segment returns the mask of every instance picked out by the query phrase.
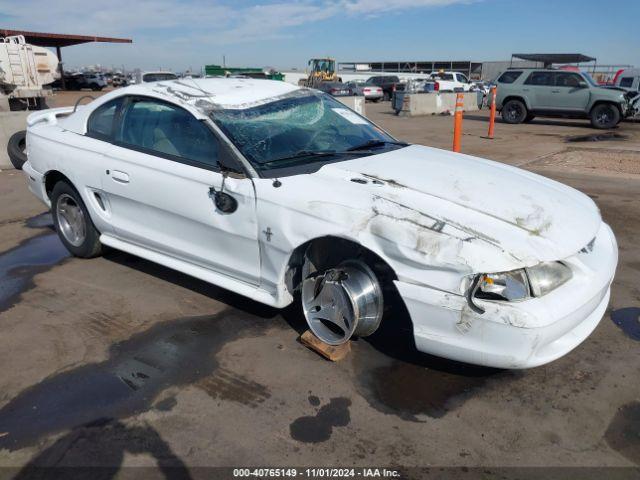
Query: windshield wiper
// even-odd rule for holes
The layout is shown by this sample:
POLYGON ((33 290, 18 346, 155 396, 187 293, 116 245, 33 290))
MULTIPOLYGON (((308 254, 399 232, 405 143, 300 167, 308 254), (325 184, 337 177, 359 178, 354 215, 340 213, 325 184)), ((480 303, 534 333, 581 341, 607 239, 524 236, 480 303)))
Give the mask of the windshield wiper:
POLYGON ((276 164, 295 162, 301 159, 310 157, 317 158, 330 156, 351 155, 359 155, 371 153, 365 150, 360 150, 358 151, 349 149, 344 151, 311 151, 305 150, 299 151, 289 156, 279 158, 260 164, 263 166, 270 166, 276 164))
POLYGON ((340 152, 332 151, 317 151, 301 150, 291 155, 271 160, 262 164, 263 166, 268 165, 266 166, 285 162, 298 160, 302 158, 313 157, 322 157, 335 155, 340 152))
POLYGON ((408 146, 409 144, 405 142, 390 141, 380 140, 370 140, 362 144, 350 148, 346 151, 355 151, 368 149, 372 148, 385 146, 389 144, 393 145, 404 146, 408 146))
POLYGON ((262 167, 266 166, 270 166, 278 164, 285 164, 298 161, 298 160, 311 157, 318 158, 330 156, 351 155, 359 155, 373 153, 368 150, 372 148, 384 146, 388 144, 403 146, 408 146, 409 144, 402 142, 375 140, 371 140, 363 144, 353 147, 343 151, 333 150, 323 151, 301 150, 291 155, 274 159, 261 164, 262 167))

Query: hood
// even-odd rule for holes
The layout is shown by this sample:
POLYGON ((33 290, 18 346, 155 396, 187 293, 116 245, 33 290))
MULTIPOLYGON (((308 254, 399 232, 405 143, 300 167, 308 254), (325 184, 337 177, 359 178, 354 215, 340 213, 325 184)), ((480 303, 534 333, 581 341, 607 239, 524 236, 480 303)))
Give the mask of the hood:
POLYGON ((601 218, 595 203, 581 192, 547 178, 513 167, 496 162, 422 146, 411 146, 382 154, 326 165, 312 176, 342 177, 355 188, 365 189, 376 198, 386 199, 388 204, 397 205, 400 211, 415 211, 462 231, 472 239, 481 239, 498 247, 527 266, 543 261, 561 260, 577 253, 594 238, 600 226, 601 218))

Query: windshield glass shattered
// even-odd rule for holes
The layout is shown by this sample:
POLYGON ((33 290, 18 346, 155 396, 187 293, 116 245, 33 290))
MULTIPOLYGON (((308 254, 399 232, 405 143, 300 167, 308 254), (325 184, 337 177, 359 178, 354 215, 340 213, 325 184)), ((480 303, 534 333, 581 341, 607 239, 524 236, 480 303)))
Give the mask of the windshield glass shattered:
POLYGON ((372 154, 406 145, 395 140, 370 122, 327 95, 317 91, 302 89, 288 94, 269 102, 247 108, 227 109, 217 109, 211 112, 212 119, 254 166, 258 170, 285 167, 309 163, 353 158, 354 156, 372 154))

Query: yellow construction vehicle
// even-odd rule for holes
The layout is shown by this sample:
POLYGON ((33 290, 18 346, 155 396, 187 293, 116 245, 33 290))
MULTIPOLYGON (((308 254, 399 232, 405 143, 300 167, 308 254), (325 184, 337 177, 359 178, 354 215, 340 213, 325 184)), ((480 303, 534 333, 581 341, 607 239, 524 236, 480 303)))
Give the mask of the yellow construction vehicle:
POLYGON ((335 59, 329 58, 314 58, 308 61, 309 69, 309 74, 305 84, 309 87, 316 87, 323 82, 332 82, 339 81, 336 69, 336 63, 335 59))

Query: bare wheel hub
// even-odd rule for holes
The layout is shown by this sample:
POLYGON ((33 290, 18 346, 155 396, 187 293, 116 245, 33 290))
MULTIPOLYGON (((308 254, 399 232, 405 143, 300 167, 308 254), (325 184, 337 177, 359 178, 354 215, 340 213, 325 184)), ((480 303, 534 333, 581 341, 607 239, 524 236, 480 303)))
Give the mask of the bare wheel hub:
POLYGON ((56 215, 60 231, 66 240, 73 246, 78 247, 84 242, 86 235, 86 231, 84 215, 82 210, 73 197, 65 193, 58 197, 56 204, 56 215))
POLYGON ((348 341, 353 335, 360 336, 372 335, 379 326, 383 311, 383 300, 381 288, 373 271, 363 262, 356 260, 348 260, 335 267, 320 273, 316 272, 306 277, 302 287, 302 300, 305 317, 312 332, 325 343, 332 345, 339 345, 348 341))

